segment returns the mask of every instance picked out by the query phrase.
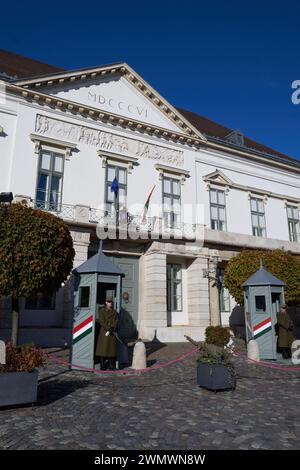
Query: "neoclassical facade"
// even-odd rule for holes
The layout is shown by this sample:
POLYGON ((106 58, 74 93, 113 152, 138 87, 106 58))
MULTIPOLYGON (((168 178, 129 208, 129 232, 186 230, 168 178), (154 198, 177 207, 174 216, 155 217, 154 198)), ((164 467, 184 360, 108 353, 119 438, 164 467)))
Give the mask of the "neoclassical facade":
MULTIPOLYGON (((126 311, 125 333, 129 338, 135 327, 143 339, 158 338, 162 342, 184 341, 184 334, 201 340, 208 325, 229 324, 234 301, 222 286, 218 288, 214 277, 222 281, 222 272, 228 260, 244 248, 283 248, 299 255, 300 162, 248 139, 239 131, 231 131, 198 115, 173 107, 125 62, 112 65, 71 71, 51 70, 41 71, 28 78, 0 70, 0 150, 1 159, 0 191, 13 191, 14 200, 51 212, 64 219, 70 228, 76 253, 74 268, 95 253, 102 238, 104 251, 124 272, 121 308, 126 311)), ((60 346, 70 344, 73 315, 73 287, 71 278, 55 296, 22 300, 21 325, 21 341, 33 340, 39 344, 60 346)), ((0 314, 0 337, 8 337, 10 325, 10 300, 2 298, 0 314)))

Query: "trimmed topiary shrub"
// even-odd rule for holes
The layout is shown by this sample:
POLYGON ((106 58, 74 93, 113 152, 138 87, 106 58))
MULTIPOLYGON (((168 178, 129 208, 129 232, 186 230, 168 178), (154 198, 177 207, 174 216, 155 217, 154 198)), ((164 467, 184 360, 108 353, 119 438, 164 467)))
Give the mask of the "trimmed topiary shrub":
POLYGON ((294 256, 289 252, 282 250, 244 250, 229 261, 225 271, 224 284, 239 305, 243 305, 244 301, 244 291, 241 286, 247 279, 259 269, 260 265, 260 258, 263 259, 265 269, 285 283, 285 300, 288 305, 300 305, 300 264, 299 257, 294 256))
POLYGON ((210 326, 206 328, 205 333, 205 340, 207 344, 211 344, 223 348, 228 344, 230 337, 230 335, 229 328, 224 327, 220 326, 210 326))
POLYGON ((6 211, 0 212, 0 297, 12 297, 12 343, 17 344, 19 324, 19 297, 25 297, 30 298, 42 293, 52 294, 59 289, 70 273, 73 266, 74 253, 72 237, 67 225, 63 220, 52 214, 18 203, 13 205, 6 211))

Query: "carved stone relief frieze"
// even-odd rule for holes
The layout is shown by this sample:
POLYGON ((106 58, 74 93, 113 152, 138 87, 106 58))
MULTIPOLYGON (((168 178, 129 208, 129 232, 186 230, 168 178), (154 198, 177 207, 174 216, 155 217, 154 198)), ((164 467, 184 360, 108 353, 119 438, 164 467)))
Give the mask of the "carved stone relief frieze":
POLYGON ((181 166, 184 162, 183 151, 172 149, 158 145, 152 144, 145 142, 104 131, 100 131, 92 128, 55 119, 42 115, 38 114, 36 118, 35 132, 39 134, 64 140, 69 140, 87 145, 94 146, 99 150, 103 150, 140 158, 153 159, 170 165, 181 166))

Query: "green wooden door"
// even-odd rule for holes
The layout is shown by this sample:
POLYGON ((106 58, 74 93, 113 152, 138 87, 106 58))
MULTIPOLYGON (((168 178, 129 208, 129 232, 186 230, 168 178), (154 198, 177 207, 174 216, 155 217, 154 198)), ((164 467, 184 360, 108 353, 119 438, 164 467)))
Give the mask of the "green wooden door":
POLYGON ((125 274, 125 276, 122 280, 121 305, 119 324, 119 334, 125 338, 131 338, 137 336, 138 308, 138 293, 139 271, 139 260, 137 257, 113 256, 111 258, 114 263, 120 267, 125 274))

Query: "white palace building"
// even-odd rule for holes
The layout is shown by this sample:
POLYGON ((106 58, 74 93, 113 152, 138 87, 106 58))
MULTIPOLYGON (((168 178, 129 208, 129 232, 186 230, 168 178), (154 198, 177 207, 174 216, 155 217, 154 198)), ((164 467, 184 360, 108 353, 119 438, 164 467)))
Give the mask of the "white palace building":
MULTIPOLYGON (((228 260, 244 248, 284 249, 300 255, 299 209, 300 205, 300 162, 248 138, 240 131, 229 129, 196 114, 174 107, 125 62, 69 71, 38 62, 0 49, 0 192, 12 191, 15 201, 26 201, 30 206, 54 213, 68 224, 74 243, 76 267, 97 251, 100 237, 104 238, 103 250, 125 273, 122 289, 122 306, 127 312, 128 337, 135 326, 141 338, 150 340, 155 337, 162 342, 185 341, 184 334, 201 340, 208 325, 229 325, 236 304, 222 285, 222 273, 228 260), (117 194, 110 189, 115 177, 118 182, 117 194), (148 210, 143 209, 150 193, 148 210)), ((21 341, 32 341, 45 346, 62 346, 70 344, 73 315, 72 279, 53 296, 22 300, 21 321, 21 341)), ((0 305, 0 337, 9 338, 11 322, 9 299, 2 299, 0 305)))

